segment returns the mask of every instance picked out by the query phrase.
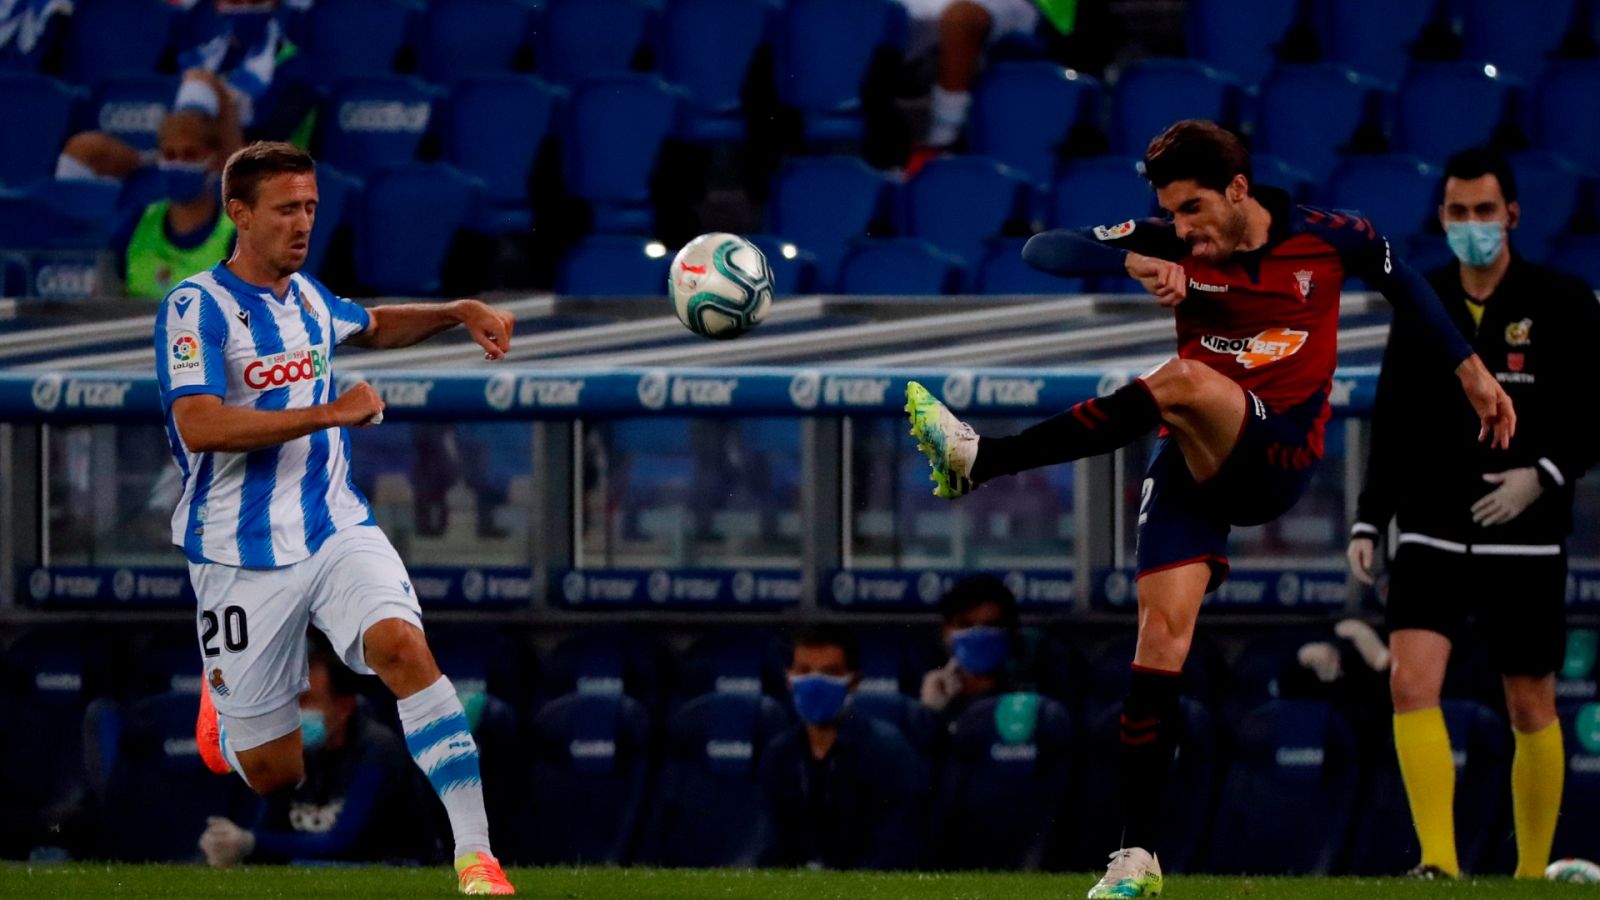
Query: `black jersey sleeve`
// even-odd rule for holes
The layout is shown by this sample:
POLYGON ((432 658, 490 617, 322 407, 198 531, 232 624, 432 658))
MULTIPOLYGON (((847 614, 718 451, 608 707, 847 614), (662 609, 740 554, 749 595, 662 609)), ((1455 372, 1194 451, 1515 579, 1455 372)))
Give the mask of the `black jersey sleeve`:
MULTIPOLYGON (((1546 408, 1565 411, 1580 418, 1600 392, 1600 371, 1591 360, 1600 344, 1600 305, 1593 291, 1576 279, 1557 274, 1549 280, 1547 301, 1559 313, 1554 317, 1558 325, 1550 337, 1555 345, 1550 364, 1554 371, 1545 383, 1556 399, 1546 408)), ((1540 455, 1537 465, 1544 485, 1567 489, 1600 459, 1600 439, 1591 427, 1567 427, 1549 430, 1549 446, 1533 448, 1540 455)))
POLYGON ((1396 513, 1398 480, 1401 476, 1399 462, 1404 456, 1404 451, 1396 452, 1406 441, 1404 422, 1408 374, 1404 361, 1405 351, 1415 340, 1404 320, 1396 315, 1390 330, 1380 370, 1370 427, 1370 443, 1364 482, 1358 499, 1356 520, 1351 529, 1351 538, 1365 536, 1377 541, 1396 513))
POLYGON ((1177 262, 1189 254, 1187 244, 1177 237, 1171 223, 1161 219, 1150 218, 1141 220, 1129 220, 1119 225, 1080 229, 1057 229, 1036 235, 1027 242, 1022 252, 1025 262, 1040 270, 1065 277, 1084 277, 1125 274, 1124 261, 1128 251, 1177 262))

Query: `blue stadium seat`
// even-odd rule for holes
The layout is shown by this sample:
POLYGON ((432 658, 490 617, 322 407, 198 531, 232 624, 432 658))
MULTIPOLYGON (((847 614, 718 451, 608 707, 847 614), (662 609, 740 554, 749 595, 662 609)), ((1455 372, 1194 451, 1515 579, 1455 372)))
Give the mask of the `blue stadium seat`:
POLYGON ((817 257, 817 289, 827 291, 835 287, 839 267, 850 241, 864 235, 879 213, 888 180, 855 157, 799 158, 788 161, 776 174, 768 210, 770 232, 807 249, 817 257))
POLYGON ((172 42, 177 15, 174 5, 156 0, 76 0, 67 35, 67 71, 75 83, 92 86, 110 78, 125 75, 150 75, 155 73, 162 56, 172 42))
POLYGON ((766 695, 787 700, 788 695, 787 674, 788 657, 786 645, 769 631, 745 629, 710 633, 696 641, 681 657, 675 692, 680 698, 692 698, 707 694, 766 695))
POLYGON ((645 633, 621 627, 599 627, 581 631, 559 643, 547 658, 541 680, 541 688, 546 694, 559 695, 569 693, 607 695, 627 695, 639 701, 651 712, 662 709, 671 662, 664 648, 654 639, 645 633))
POLYGON ((1428 222, 1436 217, 1438 184, 1437 172, 1416 158, 1402 155, 1348 157, 1334 172, 1327 183, 1326 205, 1336 209, 1357 211, 1364 215, 1385 235, 1397 241, 1419 234, 1428 222))
POLYGON ((333 85, 350 78, 382 75, 393 71, 397 56, 406 45, 410 30, 410 18, 416 8, 405 0, 317 0, 310 10, 302 52, 307 54, 309 74, 314 84, 333 85))
POLYGON ((101 844, 97 855, 121 861, 177 862, 198 860, 196 837, 204 831, 208 816, 225 816, 249 825, 246 813, 254 804, 242 782, 236 778, 219 778, 206 770, 199 758, 194 738, 195 695, 187 693, 167 693, 137 701, 122 712, 120 729, 104 728, 101 733, 115 745, 101 750, 101 758, 112 757, 102 804, 101 844))
POLYGON ((1269 0, 1189 0, 1186 11, 1186 28, 1190 56, 1237 78, 1244 84, 1256 84, 1266 75, 1276 60, 1278 47, 1298 15, 1298 4, 1269 0))
POLYGON ((978 263, 986 240, 999 236, 1007 224, 1025 217, 1026 182, 1021 174, 991 159, 974 156, 949 156, 932 160, 902 189, 904 233, 925 240, 939 249, 960 259, 969 267, 978 263))
POLYGON ((650 749, 650 720, 643 705, 623 695, 572 694, 555 699, 538 712, 532 722, 532 770, 525 804, 532 809, 530 831, 512 839, 520 844, 514 856, 520 863, 544 865, 615 865, 622 862, 631 846, 643 815, 647 778, 654 762, 650 749))
POLYGON ((45 178, 18 189, 0 188, 0 246, 15 249, 40 250, 91 250, 103 248, 117 219, 117 204, 121 189, 116 184, 98 180, 57 181, 45 178))
POLYGON ((364 177, 386 166, 414 161, 428 128, 439 92, 417 80, 402 76, 372 76, 347 80, 335 89, 319 117, 322 134, 321 158, 353 176, 364 177))
POLYGON ((178 87, 178 79, 171 76, 149 75, 145 76, 125 76, 102 82, 94 94, 91 113, 95 129, 118 138, 136 149, 149 150, 156 147, 159 126, 168 113, 178 87))
POLYGON ((552 128, 561 93, 530 75, 508 74, 467 76, 456 83, 442 110, 440 128, 445 160, 484 181, 485 198, 483 222, 475 223, 481 231, 496 234, 532 228, 533 214, 529 198, 529 180, 536 160, 552 128))
POLYGON ((462 694, 487 693, 519 709, 534 698, 534 687, 539 681, 536 661, 525 645, 517 641, 503 629, 460 623, 430 626, 427 635, 430 647, 441 669, 462 694))
POLYGON ((562 259, 556 285, 557 293, 574 296, 661 296, 667 284, 670 262, 663 248, 656 242, 643 238, 621 235, 590 235, 568 249, 562 259))
POLYGON ((680 132, 686 139, 705 142, 737 142, 744 137, 744 117, 741 108, 741 93, 753 56, 767 38, 768 24, 779 4, 778 0, 667 0, 658 42, 661 74, 667 81, 685 89, 691 110, 680 132), (715 47, 717 52, 706 52, 708 47, 715 47))
POLYGON ((901 693, 913 697, 919 696, 923 675, 945 662, 937 633, 907 624, 857 629, 861 659, 860 668, 861 683, 858 690, 862 693, 901 693))
POLYGON ((1015 694, 978 701, 955 721, 949 738, 945 764, 937 785, 932 819, 935 838, 931 857, 949 869, 1038 869, 1068 814, 1067 789, 1078 751, 1070 715, 1064 706, 1038 695, 1015 694), (1006 703, 1009 713, 999 716, 997 707, 1006 703), (998 723, 1001 718, 1008 724, 1004 733, 998 723))
POLYGON ((1557 239, 1548 260, 1548 265, 1579 278, 1600 291, 1600 235, 1592 234, 1566 235, 1557 239))
POLYGON ((1320 33, 1325 58, 1391 85, 1398 84, 1409 66, 1409 50, 1439 11, 1440 0, 1318 0, 1320 33))
POLYGON ((751 866, 768 852, 771 836, 766 817, 763 788, 757 776, 764 747, 787 728, 790 720, 780 704, 768 697, 726 693, 701 696, 685 704, 669 722, 666 750, 639 856, 641 862, 671 866, 751 866))
POLYGON ((852 696, 851 703, 856 712, 894 727, 906 739, 919 758, 931 768, 937 756, 942 729, 938 718, 917 700, 899 693, 883 693, 865 692, 858 689, 852 696))
POLYGON ((1237 121, 1238 85, 1225 75, 1197 61, 1178 59, 1148 59, 1130 65, 1121 76, 1113 98, 1110 133, 1112 153, 1142 157, 1150 141, 1175 121, 1194 118, 1208 119, 1228 126, 1237 121))
POLYGON ((1584 854, 1593 854, 1593 835, 1600 832, 1600 704, 1587 703, 1564 712, 1561 717, 1567 766, 1561 814, 1558 820, 1551 858, 1579 857, 1588 858, 1584 854))
POLYGON ((6 111, 7 120, 14 123, 27 122, 27 128, 11 128, 6 139, 0 142, 0 185, 17 187, 38 178, 53 177, 58 157, 69 134, 74 104, 83 97, 83 91, 46 76, 20 73, 0 73, 0 108, 6 111))
POLYGON ((798 245, 774 235, 765 234, 745 235, 746 239, 759 248, 766 257, 772 270, 774 296, 779 297, 812 292, 815 288, 817 260, 815 255, 798 245))
POLYGON ((467 75, 509 72, 527 40, 534 5, 526 0, 435 0, 424 9, 418 23, 416 45, 418 73, 430 82, 449 84, 467 75))
POLYGON ((1369 117, 1374 87, 1351 70, 1332 64, 1282 65, 1268 75, 1260 87, 1252 151, 1278 156, 1322 182, 1338 163, 1340 152, 1369 117))
POLYGON ((964 267, 961 260, 918 238, 871 238, 855 241, 840 266, 839 291, 849 294, 877 295, 930 296, 954 293, 960 290, 964 276, 964 267))
POLYGON ((652 223, 650 181, 663 145, 675 128, 681 93, 652 75, 622 74, 587 80, 573 89, 564 143, 566 187, 574 196, 590 201, 594 212, 594 228, 600 232, 649 231, 652 223))
POLYGON ((779 100, 803 113, 806 139, 814 143, 858 139, 862 136, 861 89, 875 50, 887 39, 894 9, 888 0, 786 0, 777 29, 775 56, 779 100))
POLYGON ((1054 175, 1060 148, 1067 142, 1074 129, 1097 120, 1104 92, 1098 80, 1051 63, 1038 61, 994 63, 985 70, 975 90, 967 137, 972 151, 995 159, 1023 173, 1038 187, 1046 186, 1054 175))
MULTIPOLYGON (((316 276, 321 272, 331 245, 339 230, 350 223, 352 210, 359 204, 361 185, 359 181, 326 163, 318 163, 316 174, 319 198, 314 225, 303 269, 316 276)), ((126 185, 123 201, 126 202, 126 185)))
POLYGON ((1052 187, 1049 221, 1053 227, 1076 228, 1115 224, 1156 214, 1158 208, 1155 194, 1133 158, 1101 157, 1075 161, 1064 168, 1052 187))
POLYGON ((1547 0, 1539 5, 1536 14, 1530 14, 1530 10, 1496 0, 1457 0, 1462 16, 1462 57, 1470 61, 1493 64, 1503 73, 1525 79, 1537 78, 1552 52, 1556 50, 1574 22, 1578 0, 1547 0))
POLYGON ((1271 700, 1245 716, 1236 729, 1235 755, 1224 778, 1204 867, 1219 873, 1280 874, 1327 874, 1343 852, 1356 803, 1360 772, 1356 738, 1342 716, 1328 703, 1305 700, 1271 700), (1282 827, 1289 820, 1298 824, 1292 829, 1282 827))
POLYGON ((92 644, 65 630, 50 630, 27 635, 0 655, 0 715, 13 726, 0 730, 0 856, 25 859, 36 846, 54 846, 70 837, 61 830, 74 808, 74 797, 86 787, 83 740, 85 711, 94 693, 95 679, 87 667, 97 655, 92 644))
POLYGON ((654 8, 659 5, 648 0, 547 0, 539 19, 537 65, 541 76, 554 83, 572 85, 589 78, 619 74, 629 70, 635 55, 646 39, 654 8))
POLYGON ((1572 114, 1574 109, 1585 109, 1595 96, 1600 96, 1600 61, 1565 61, 1551 64, 1529 96, 1533 109, 1535 143, 1539 148, 1554 152, 1591 171, 1600 170, 1600 120, 1593 116, 1572 114))
POLYGON ((1264 153, 1252 155, 1253 183, 1278 187, 1289 193, 1292 200, 1298 203, 1308 202, 1319 180, 1308 172, 1279 157, 1264 153))
POLYGON ((1484 65, 1477 63, 1430 63, 1413 66, 1398 90, 1393 134, 1395 149, 1438 164, 1459 150, 1488 143, 1505 119, 1510 92, 1506 78, 1487 75, 1484 65))
POLYGON ((1519 252, 1533 260, 1542 260, 1547 258, 1554 239, 1565 232, 1578 214, 1588 180, 1583 172, 1562 158, 1546 152, 1528 151, 1511 155, 1510 162, 1518 188, 1521 217, 1511 239, 1519 252))
POLYGON ((435 295, 441 288, 441 271, 456 232, 466 223, 475 202, 479 184, 445 163, 417 163, 387 168, 368 178, 354 227, 357 276, 363 284, 380 294, 407 295, 435 295))
POLYGON ((994 295, 1043 295, 1060 296, 1087 292, 1089 288, 1088 278, 1064 278, 1038 270, 1024 262, 1021 255, 1026 238, 1001 238, 990 242, 976 274, 976 290, 980 293, 994 295))
MULTIPOLYGON (((1506 787, 1510 777, 1511 737, 1507 722, 1489 709, 1472 701, 1445 700, 1442 705, 1456 767, 1456 846, 1461 865, 1468 873, 1486 872, 1486 854, 1505 836, 1502 827, 1507 806, 1506 787)), ((1362 827, 1354 829, 1345 868, 1351 875, 1393 875, 1410 869, 1420 859, 1420 849, 1413 826, 1404 785, 1395 756, 1391 724, 1382 737, 1374 740, 1373 767, 1362 790, 1359 807, 1362 827)))

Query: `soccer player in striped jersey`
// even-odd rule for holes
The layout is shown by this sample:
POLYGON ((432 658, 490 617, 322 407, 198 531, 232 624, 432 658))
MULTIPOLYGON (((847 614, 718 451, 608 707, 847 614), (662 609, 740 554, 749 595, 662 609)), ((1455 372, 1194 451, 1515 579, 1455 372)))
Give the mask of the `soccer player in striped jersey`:
POLYGON ((460 892, 467 894, 514 894, 490 848, 476 745, 456 692, 434 661, 421 628, 420 611, 407 571, 351 479, 347 429, 380 423, 384 404, 368 383, 335 392, 330 365, 335 346, 407 347, 461 324, 492 360, 505 356, 514 318, 475 300, 365 308, 335 295, 301 271, 318 203, 314 161, 291 144, 258 142, 235 153, 225 166, 222 183, 225 208, 238 233, 232 257, 181 282, 166 296, 156 316, 154 341, 169 444, 183 478, 183 493, 172 518, 173 542, 184 549, 198 603, 197 624, 205 674, 196 733, 203 758, 215 772, 237 772, 262 796, 294 787, 305 777, 298 700, 308 683, 305 631, 309 624, 323 632, 346 664, 359 673, 376 673, 395 694, 408 748, 440 797, 452 827, 460 892))

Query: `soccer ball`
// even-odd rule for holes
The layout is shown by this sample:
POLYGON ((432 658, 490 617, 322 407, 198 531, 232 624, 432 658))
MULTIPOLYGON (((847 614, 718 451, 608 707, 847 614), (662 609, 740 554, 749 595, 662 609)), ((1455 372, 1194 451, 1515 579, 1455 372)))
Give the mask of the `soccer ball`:
POLYGON ((1591 861, 1574 858, 1564 858, 1551 863, 1545 870, 1546 880, 1581 883, 1600 883, 1600 867, 1591 861))
POLYGON ((695 334, 717 339, 732 339, 759 325, 767 315, 773 299, 771 268, 763 253, 743 237, 725 233, 709 233, 696 238, 683 247, 672 262, 668 287, 677 317, 695 334))

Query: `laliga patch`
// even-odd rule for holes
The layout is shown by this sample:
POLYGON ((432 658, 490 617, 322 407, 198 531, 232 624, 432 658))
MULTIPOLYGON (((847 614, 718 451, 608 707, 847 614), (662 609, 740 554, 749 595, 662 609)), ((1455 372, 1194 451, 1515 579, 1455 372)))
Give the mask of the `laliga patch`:
POLYGON ((202 352, 200 343, 196 334, 190 331, 181 331, 176 334, 169 345, 169 374, 175 376, 185 372, 197 370, 202 367, 202 352))
POLYGON ((1531 333, 1532 321, 1529 317, 1512 323, 1506 327, 1505 334, 1506 343, 1510 346, 1528 346, 1531 342, 1531 333))
POLYGON ((1112 226, 1097 226, 1093 229, 1093 233, 1098 240, 1105 241, 1119 240, 1128 236, 1136 229, 1136 220, 1129 220, 1118 225, 1112 226))

